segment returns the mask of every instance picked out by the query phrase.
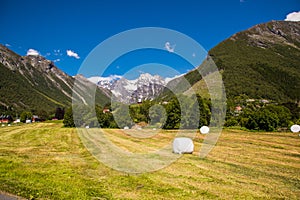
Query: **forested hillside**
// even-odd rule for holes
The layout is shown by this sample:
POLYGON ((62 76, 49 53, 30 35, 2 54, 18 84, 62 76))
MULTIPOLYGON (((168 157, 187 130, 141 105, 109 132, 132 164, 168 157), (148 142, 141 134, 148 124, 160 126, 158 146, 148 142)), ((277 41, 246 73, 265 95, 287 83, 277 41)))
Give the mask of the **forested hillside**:
MULTIPOLYGON (((208 53, 215 63, 219 70, 222 76, 226 91, 227 98, 231 99, 242 94, 247 95, 249 98, 273 100, 277 102, 295 102, 300 100, 300 26, 300 22, 278 21, 273 21, 266 23, 257 25, 247 30, 237 33, 211 49, 208 53)), ((187 80, 196 92, 207 98, 207 94, 203 94, 203 90, 207 90, 201 76, 198 71, 200 71, 207 61, 205 60, 197 70, 191 71, 184 76, 173 80, 168 84, 168 88, 177 88, 173 91, 180 93, 190 90, 184 83, 183 79, 187 80)), ((161 97, 166 98, 172 93, 168 90, 165 90, 161 97)))

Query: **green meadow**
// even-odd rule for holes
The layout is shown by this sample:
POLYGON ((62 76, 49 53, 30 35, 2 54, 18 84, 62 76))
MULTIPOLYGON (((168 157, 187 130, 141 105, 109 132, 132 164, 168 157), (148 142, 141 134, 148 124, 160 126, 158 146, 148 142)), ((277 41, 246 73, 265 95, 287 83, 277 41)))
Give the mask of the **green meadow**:
MULTIPOLYGON (((201 159, 198 154, 205 136, 197 133, 194 139, 195 149, 194 154, 186 154, 170 165, 158 171, 140 174, 129 174, 111 169, 100 162, 85 148, 79 137, 75 128, 62 128, 62 123, 38 123, 34 124, 7 127, 0 127, 0 191, 17 195, 29 199, 299 199, 300 195, 300 136, 289 132, 250 132, 234 129, 224 129, 215 147, 206 158, 201 159)), ((147 139, 132 137, 118 129, 104 129, 105 133, 110 140, 118 146, 132 152, 145 152, 150 151, 172 142, 177 131, 162 131, 147 139)))

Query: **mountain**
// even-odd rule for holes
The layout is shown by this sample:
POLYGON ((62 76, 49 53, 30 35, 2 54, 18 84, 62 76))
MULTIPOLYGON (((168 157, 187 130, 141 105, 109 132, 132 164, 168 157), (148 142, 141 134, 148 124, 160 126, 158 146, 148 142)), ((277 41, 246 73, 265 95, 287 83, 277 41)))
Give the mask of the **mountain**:
MULTIPOLYGON (((212 58, 222 75, 227 97, 232 98, 241 94, 246 94, 249 98, 274 100, 278 102, 300 101, 300 22, 278 21, 271 21, 271 22, 260 24, 235 34, 222 42, 210 50, 208 59, 212 58)), ((205 60, 198 69, 190 72, 180 79, 176 79, 169 83, 169 88, 178 87, 177 92, 183 92, 188 95, 192 89, 197 93, 209 97, 205 82, 197 70, 201 70, 207 60, 205 60), (193 88, 182 87, 182 79, 186 79, 193 88)), ((161 96, 168 96, 171 91, 165 91, 161 96)), ((214 74, 209 74, 213 80, 214 74)))
POLYGON ((87 79, 95 83, 101 88, 111 90, 115 101, 126 103, 136 103, 145 100, 152 100, 158 96, 162 91, 166 85, 170 78, 164 79, 158 75, 152 75, 148 73, 145 73, 140 75, 137 79, 129 80, 123 77, 119 76, 113 75, 109 77, 91 77, 87 79))
MULTIPOLYGON (((72 102, 72 90, 75 79, 66 74, 57 68, 53 62, 48 60, 41 56, 21 56, 15 53, 4 46, 0 44, 0 111, 20 112, 24 110, 36 112, 41 111, 51 112, 58 107, 63 107, 70 106, 72 102)), ((81 97, 81 103, 84 103, 85 94, 84 92, 88 86, 85 82, 82 82, 82 89, 77 91, 76 95, 81 97)), ((108 96, 101 91, 97 95, 103 102, 108 100, 108 96)))
POLYGON ((205 70, 211 65, 213 60, 222 76, 226 91, 226 97, 231 98, 244 94, 253 99, 269 99, 280 103, 300 101, 300 22, 276 21, 260 24, 235 34, 217 45, 208 52, 208 56, 197 69, 172 80, 145 74, 134 80, 129 80, 119 76, 113 76, 104 78, 94 77, 87 79, 81 75, 70 77, 56 67, 54 63, 40 56, 21 56, 0 44, 0 111, 18 112, 23 110, 36 111, 44 110, 48 112, 53 111, 57 107, 71 106, 74 82, 78 89, 74 94, 78 102, 88 104, 96 100, 99 104, 104 105, 109 102, 112 95, 119 101, 126 103, 135 103, 141 100, 151 100, 157 98, 168 99, 175 93, 183 93, 189 95, 195 92, 206 98, 210 98, 206 85, 208 79, 213 82, 217 73, 205 70), (96 91, 95 96, 88 92, 96 91), (91 83, 96 82, 98 87, 91 83))
POLYGON ((100 88, 104 88, 109 90, 113 90, 113 86, 115 85, 116 81, 120 80, 122 77, 123 76, 115 75, 111 75, 108 77, 101 77, 97 76, 88 78, 87 79, 91 82, 98 85, 100 88))

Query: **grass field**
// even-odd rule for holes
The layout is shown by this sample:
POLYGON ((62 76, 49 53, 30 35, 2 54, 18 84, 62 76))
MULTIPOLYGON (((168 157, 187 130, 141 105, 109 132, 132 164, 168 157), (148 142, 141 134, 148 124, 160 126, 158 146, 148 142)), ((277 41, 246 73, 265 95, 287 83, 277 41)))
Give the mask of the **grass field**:
MULTIPOLYGON (((88 152, 81 142, 76 130, 71 128, 62 128, 62 123, 38 123, 28 125, 5 127, 0 127, 0 190, 27 198, 38 199, 300 199, 300 137, 296 134, 282 132, 278 133, 247 132, 239 130, 224 130, 215 148, 205 159, 200 159, 198 155, 204 136, 197 133, 195 140, 195 153, 185 155, 172 164, 158 171, 135 175, 123 173, 113 170, 99 162, 88 152)), ((117 145, 132 152, 149 151, 171 142, 174 137, 175 131, 166 131, 147 139, 131 137, 120 130, 109 129, 105 131, 108 137, 117 145)))

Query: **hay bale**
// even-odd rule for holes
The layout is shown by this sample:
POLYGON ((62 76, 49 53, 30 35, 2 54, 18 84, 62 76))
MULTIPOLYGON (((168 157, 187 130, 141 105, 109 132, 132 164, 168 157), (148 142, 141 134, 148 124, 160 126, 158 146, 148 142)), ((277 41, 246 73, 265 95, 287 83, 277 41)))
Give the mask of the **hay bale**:
POLYGON ((187 153, 191 153, 189 154, 193 153, 194 149, 194 145, 192 139, 184 137, 178 137, 180 138, 175 138, 173 142, 173 153, 182 154, 187 153))

